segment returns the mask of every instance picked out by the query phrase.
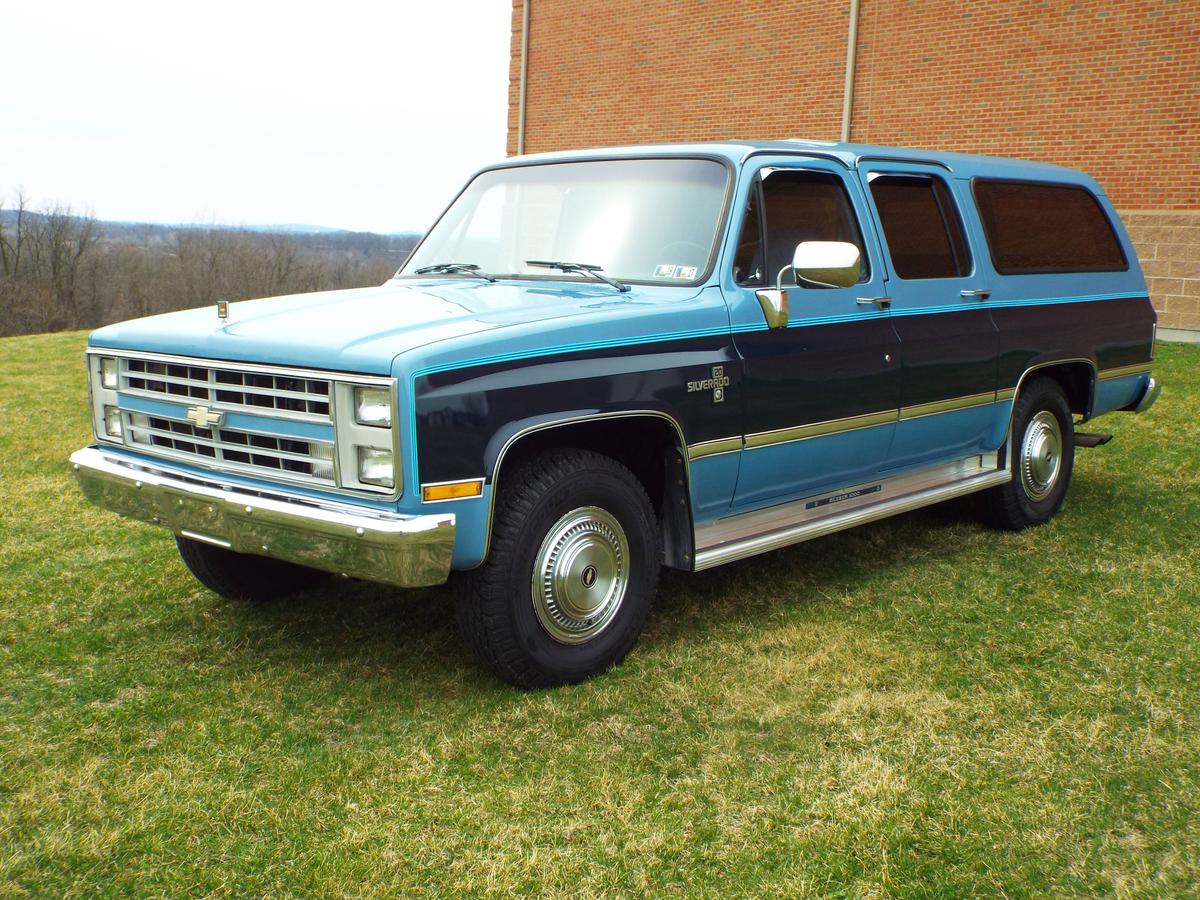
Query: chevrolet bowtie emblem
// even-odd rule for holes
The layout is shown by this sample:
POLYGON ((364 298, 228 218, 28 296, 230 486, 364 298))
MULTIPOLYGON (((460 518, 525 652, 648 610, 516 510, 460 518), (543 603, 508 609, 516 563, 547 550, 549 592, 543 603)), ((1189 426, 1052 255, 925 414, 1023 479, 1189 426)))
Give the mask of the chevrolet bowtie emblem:
POLYGON ((222 413, 210 411, 207 407, 203 406, 188 407, 186 418, 200 428, 207 429, 215 426, 219 426, 223 417, 222 413))

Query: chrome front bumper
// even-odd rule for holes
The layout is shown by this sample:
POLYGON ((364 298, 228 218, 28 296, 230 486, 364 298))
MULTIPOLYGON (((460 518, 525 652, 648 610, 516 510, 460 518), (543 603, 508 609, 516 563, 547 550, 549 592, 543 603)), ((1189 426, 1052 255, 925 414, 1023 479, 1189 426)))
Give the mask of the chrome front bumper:
POLYGON ((454 514, 407 516, 343 504, 318 502, 299 496, 273 492, 256 493, 215 478, 195 478, 149 464, 134 463, 90 446, 72 454, 70 461, 83 493, 91 502, 120 514, 165 527, 179 535, 241 553, 268 556, 327 571, 405 587, 428 586, 444 582, 448 578, 455 541, 454 514))

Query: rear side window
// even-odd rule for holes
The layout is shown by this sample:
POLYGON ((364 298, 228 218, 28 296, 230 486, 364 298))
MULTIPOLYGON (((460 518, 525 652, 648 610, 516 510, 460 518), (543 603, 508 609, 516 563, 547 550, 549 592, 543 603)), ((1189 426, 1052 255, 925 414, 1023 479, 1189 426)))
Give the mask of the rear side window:
POLYGON ((1112 271, 1127 270, 1128 263, 1108 217, 1095 197, 1087 189, 1077 186, 976 179, 974 183, 975 199, 996 271, 1002 274, 1025 274, 1112 271))
POLYGON ((962 277, 970 273, 970 260, 962 225, 945 183, 939 178, 921 175, 897 175, 873 173, 869 178, 870 188, 896 274, 900 279, 924 279, 962 277))

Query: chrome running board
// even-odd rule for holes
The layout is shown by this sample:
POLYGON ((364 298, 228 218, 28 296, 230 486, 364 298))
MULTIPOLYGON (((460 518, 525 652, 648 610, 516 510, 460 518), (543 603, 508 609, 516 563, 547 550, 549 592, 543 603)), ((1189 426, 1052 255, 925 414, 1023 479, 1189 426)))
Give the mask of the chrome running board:
POLYGON ((697 527, 695 537, 697 549, 694 570, 703 570, 964 495, 1007 482, 1011 479, 1005 450, 971 457, 798 500, 717 520, 697 527))

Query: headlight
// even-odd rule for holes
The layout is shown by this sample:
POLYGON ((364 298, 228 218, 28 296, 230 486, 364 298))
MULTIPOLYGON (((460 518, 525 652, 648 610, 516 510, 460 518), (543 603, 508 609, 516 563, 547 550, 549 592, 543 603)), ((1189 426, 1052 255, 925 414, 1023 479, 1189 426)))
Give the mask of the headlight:
POLYGON ((391 488, 395 485, 394 475, 393 456, 391 450, 359 446, 357 450, 358 456, 358 478, 360 482, 391 488))
POLYGON ((111 390, 117 390, 119 386, 119 378, 118 359, 110 357, 102 357, 100 360, 100 366, 101 384, 104 389, 111 390))
POLYGON ((385 388, 360 386, 354 388, 355 419, 359 424, 390 428, 392 421, 391 391, 385 388))
POLYGON ((122 423, 120 410, 116 406, 106 405, 104 408, 104 428, 107 436, 118 439, 122 437, 122 423))

